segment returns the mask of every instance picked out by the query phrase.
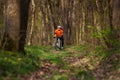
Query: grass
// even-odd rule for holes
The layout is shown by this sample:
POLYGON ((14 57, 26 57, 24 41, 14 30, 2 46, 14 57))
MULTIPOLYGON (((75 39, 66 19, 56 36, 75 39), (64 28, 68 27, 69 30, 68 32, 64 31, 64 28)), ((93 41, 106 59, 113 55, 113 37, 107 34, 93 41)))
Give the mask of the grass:
POLYGON ((69 54, 68 52, 64 52, 64 51, 59 54, 60 53, 55 54, 51 54, 50 52, 50 48, 49 47, 33 46, 29 46, 25 47, 25 49, 27 54, 24 56, 20 53, 5 51, 1 53, 0 54, 0 78, 3 79, 6 77, 9 77, 11 79, 17 78, 19 75, 23 76, 31 73, 32 72, 36 71, 37 69, 41 67, 40 59, 41 60, 46 60, 50 61, 50 62, 55 64, 59 66, 65 65, 65 63, 63 59, 61 59, 69 54))
POLYGON ((62 58, 69 55, 69 53, 64 51, 62 53, 62 51, 55 54, 54 53, 50 53, 50 48, 46 47, 30 46, 26 48, 26 50, 28 54, 26 55, 32 55, 38 57, 42 60, 47 60, 58 65, 60 65, 64 64, 64 60, 63 62, 62 58))
POLYGON ((68 76, 65 74, 60 75, 62 74, 56 74, 58 75, 54 75, 53 80, 68 80, 68 76))
POLYGON ((88 72, 84 70, 79 72, 78 72, 77 76, 79 80, 95 80, 94 76, 93 75, 88 73, 88 72))
MULTIPOLYGON (((34 72, 41 68, 44 64, 45 62, 43 61, 49 61, 51 66, 51 64, 57 65, 55 66, 58 68, 53 69, 53 74, 45 74, 47 75, 43 77, 50 78, 53 80, 67 80, 73 76, 76 76, 76 79, 81 80, 95 80, 95 79, 91 71, 95 69, 98 63, 104 58, 112 54, 114 52, 112 51, 106 51, 101 47, 100 46, 98 47, 93 51, 89 51, 89 47, 85 46, 81 45, 83 46, 69 46, 65 48, 67 49, 60 51, 56 51, 50 47, 36 46, 26 46, 25 49, 27 54, 24 56, 20 53, 5 51, 1 53, 0 54, 0 80, 4 80, 8 79, 13 80, 19 80, 20 75, 21 76, 24 76, 34 72), (70 66, 73 64, 75 64, 76 63, 78 64, 74 66, 70 66), (64 71, 62 73, 59 71, 60 69, 64 71), (76 59, 79 60, 78 63, 77 63, 76 59), (82 58, 78 58, 82 56, 82 58), (52 75, 52 77, 49 76, 52 75), (86 67, 87 65, 87 69, 86 67)), ((117 68, 118 70, 118 65, 117 68)), ((118 52, 117 50, 116 52, 118 52)))
POLYGON ((37 56, 36 57, 34 56, 28 56, 30 55, 23 56, 22 54, 13 52, 3 51, 5 52, 0 53, 0 78, 4 78, 3 79, 6 77, 12 78, 16 78, 20 75, 23 76, 30 73, 31 72, 32 72, 36 71, 39 66, 40 63, 37 56))

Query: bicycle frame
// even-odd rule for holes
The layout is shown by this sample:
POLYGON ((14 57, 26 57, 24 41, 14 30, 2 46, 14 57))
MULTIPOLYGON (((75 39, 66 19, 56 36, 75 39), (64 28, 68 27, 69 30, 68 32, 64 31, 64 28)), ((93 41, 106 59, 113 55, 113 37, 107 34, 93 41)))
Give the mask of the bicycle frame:
POLYGON ((58 50, 58 49, 61 50, 61 43, 62 45, 60 38, 56 39, 55 45, 55 49, 58 50))

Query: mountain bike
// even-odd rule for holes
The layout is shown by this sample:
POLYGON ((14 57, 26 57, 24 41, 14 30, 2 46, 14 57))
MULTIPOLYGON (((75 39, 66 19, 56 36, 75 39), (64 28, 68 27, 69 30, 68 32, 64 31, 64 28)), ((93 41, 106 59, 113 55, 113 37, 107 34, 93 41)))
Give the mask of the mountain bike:
POLYGON ((54 46, 56 50, 62 50, 62 42, 60 38, 58 37, 56 40, 55 45, 56 46, 54 46))

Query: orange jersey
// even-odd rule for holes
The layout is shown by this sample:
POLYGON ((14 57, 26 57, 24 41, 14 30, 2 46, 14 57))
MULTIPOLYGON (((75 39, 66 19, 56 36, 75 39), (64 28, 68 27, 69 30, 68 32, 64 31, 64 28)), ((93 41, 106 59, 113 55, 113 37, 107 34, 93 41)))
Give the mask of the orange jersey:
POLYGON ((59 37, 63 36, 63 30, 61 29, 56 29, 55 31, 55 35, 59 37))

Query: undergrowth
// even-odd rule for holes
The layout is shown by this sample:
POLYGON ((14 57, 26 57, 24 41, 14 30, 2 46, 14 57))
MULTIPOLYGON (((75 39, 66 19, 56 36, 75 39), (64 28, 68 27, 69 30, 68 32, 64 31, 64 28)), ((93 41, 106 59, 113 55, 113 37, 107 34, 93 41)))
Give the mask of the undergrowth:
MULTIPOLYGON (((52 47, 34 46, 27 46, 25 47, 26 53, 26 55, 23 55, 20 53, 5 51, 0 53, 0 80, 8 80, 6 79, 13 80, 20 80, 18 79, 22 77, 20 76, 24 76, 32 73, 36 71, 41 68, 42 64, 43 66, 44 61, 48 61, 52 64, 54 64, 61 69, 66 71, 68 72, 63 72, 61 76, 61 74, 58 70, 54 70, 52 79, 55 80, 67 80, 71 77, 69 76, 76 76, 76 79, 81 80, 95 80, 93 75, 91 71, 95 69, 97 67, 97 63, 98 63, 103 59, 111 55, 115 52, 118 52, 119 54, 120 50, 119 49, 115 51, 113 50, 106 51, 103 47, 99 46, 95 48, 97 49, 92 50, 87 46, 80 45, 78 46, 69 46, 65 48, 67 49, 60 51, 56 51, 52 49, 50 48, 52 47), (82 62, 82 66, 81 63, 77 63, 78 66, 72 66, 70 65, 76 63, 76 59, 82 62), (70 62, 71 61, 73 62, 70 62)), ((49 74, 47 77, 49 78, 49 74)))

